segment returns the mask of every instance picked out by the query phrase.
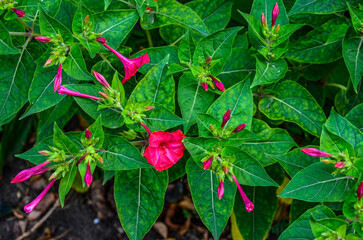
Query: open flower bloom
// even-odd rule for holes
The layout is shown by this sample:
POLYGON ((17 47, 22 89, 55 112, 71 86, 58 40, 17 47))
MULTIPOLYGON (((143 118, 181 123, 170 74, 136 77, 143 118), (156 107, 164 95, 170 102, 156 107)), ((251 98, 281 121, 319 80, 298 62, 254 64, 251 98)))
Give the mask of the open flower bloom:
POLYGON ((108 89, 110 89, 110 85, 109 84, 105 78, 104 76, 97 72, 93 70, 94 71, 92 71, 94 75, 98 81, 100 83, 105 87, 108 89))
POLYGON ((57 74, 55 78, 54 85, 54 91, 56 92, 57 90, 60 86, 62 82, 62 63, 60 63, 58 69, 57 74))
POLYGON ((221 200, 222 196, 223 198, 224 192, 224 185, 223 180, 220 180, 219 187, 218 185, 217 191, 218 195, 218 199, 221 200))
POLYGON ((50 188, 54 183, 56 179, 53 179, 45 189, 31 202, 24 206, 24 211, 29 214, 39 203, 48 191, 50 188))
POLYGON ((105 38, 100 37, 95 39, 102 44, 117 56, 123 64, 124 65, 125 75, 124 79, 122 80, 122 84, 123 84, 133 76, 137 73, 138 70, 141 66, 150 62, 150 59, 147 53, 144 54, 139 57, 132 59, 127 58, 105 43, 107 42, 105 38))
POLYGON ((87 164, 87 168, 86 173, 84 179, 85 182, 88 187, 90 187, 91 184, 93 180, 92 174, 89 162, 87 164))
POLYGON ((232 175, 232 176, 239 191, 244 202, 246 210, 248 211, 246 212, 251 212, 253 210, 254 206, 254 205, 248 198, 242 189, 235 176, 236 175, 232 175))
POLYGON ((69 95, 79 97, 89 98, 92 99, 96 100, 100 100, 100 98, 98 97, 93 96, 81 93, 68 89, 63 86, 60 86, 58 90, 58 94, 64 95, 62 94, 69 95))
POLYGON ((324 152, 314 148, 304 148, 306 149, 301 149, 302 153, 303 151, 304 153, 314 157, 330 157, 331 155, 331 154, 324 152))
POLYGON ((50 170, 50 167, 44 167, 52 161, 45 161, 45 162, 29 169, 21 170, 23 171, 19 172, 11 182, 11 183, 15 183, 22 182, 28 179, 32 176, 41 174, 50 170))
POLYGON ((161 171, 165 170, 171 167, 178 162, 183 155, 185 147, 182 141, 186 136, 179 130, 171 133, 170 132, 158 131, 152 132, 144 125, 146 124, 141 123, 144 128, 148 131, 150 135, 149 140, 149 146, 145 150, 143 155, 147 160, 150 164, 154 166, 156 170, 161 171))
POLYGON ((18 17, 24 17, 25 16, 25 12, 22 10, 14 8, 11 9, 16 13, 18 17))

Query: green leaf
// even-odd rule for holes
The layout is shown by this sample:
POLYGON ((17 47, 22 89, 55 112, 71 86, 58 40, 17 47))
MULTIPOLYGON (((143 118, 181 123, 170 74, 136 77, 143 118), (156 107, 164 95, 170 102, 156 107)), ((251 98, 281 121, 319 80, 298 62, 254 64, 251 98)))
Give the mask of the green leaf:
POLYGON ((186 64, 190 64, 192 63, 193 55, 195 49, 195 45, 191 34, 190 29, 188 29, 179 45, 178 52, 178 57, 180 62, 185 62, 186 64))
POLYGON ((344 220, 336 218, 323 219, 317 220, 312 216, 310 216, 310 223, 313 233, 316 238, 323 236, 328 233, 332 234, 340 230, 342 230, 345 234, 348 227, 348 223, 344 220))
POLYGON ((275 94, 276 95, 262 98, 259 104, 259 110, 269 118, 275 120, 282 120, 296 123, 305 130, 316 136, 320 136, 323 124, 325 123, 326 119, 324 112, 316 101, 304 87, 293 81, 285 81, 276 86, 275 90, 275 94))
POLYGON ((151 228, 162 211, 164 203, 164 197, 168 183, 168 176, 167 171, 158 172, 154 169, 135 169, 137 170, 121 171, 117 171, 115 178, 115 199, 118 215, 122 225, 128 236, 132 240, 141 240, 144 236, 151 228))
POLYGON ((348 121, 358 128, 362 133, 363 131, 363 103, 361 103, 353 108, 345 117, 348 121))
POLYGON ((70 168, 69 170, 64 177, 60 180, 59 187, 59 199, 62 207, 64 207, 65 197, 71 188, 77 172, 76 161, 74 161, 70 164, 69 168, 70 168))
POLYGON ((68 154, 75 156, 76 156, 79 154, 79 150, 77 146, 73 141, 69 139, 67 135, 66 136, 58 126, 56 122, 54 124, 54 125, 53 146, 56 148, 60 150, 64 150, 65 153, 68 154))
POLYGON ((175 0, 159 0, 158 3, 159 7, 158 11, 154 11, 148 14, 145 14, 141 21, 141 26, 145 29, 152 29, 157 28, 168 25, 173 24, 179 25, 196 31, 205 36, 209 35, 209 31, 202 20, 193 10, 186 6, 180 3, 175 0))
POLYGON ((344 139, 335 134, 332 133, 325 127, 324 126, 321 136, 320 140, 321 150, 327 152, 331 154, 336 154, 343 153, 347 150, 350 156, 355 156, 355 152, 353 146, 348 142, 344 139))
POLYGON ((210 91, 206 91, 202 88, 201 84, 198 80, 193 77, 192 73, 186 73, 179 79, 178 90, 178 102, 183 118, 185 121, 184 128, 184 132, 187 133, 189 129, 196 121, 196 115, 200 113, 205 113, 210 105, 214 99, 214 94, 210 91))
POLYGON ((343 41, 343 57, 348 70, 350 74, 351 80, 355 91, 357 92, 358 85, 363 75, 363 48, 362 44, 363 42, 363 38, 356 33, 353 29, 349 29, 343 41))
POLYGON ((139 18, 136 10, 114 10, 108 11, 100 12, 94 15, 95 25, 94 32, 99 33, 107 40, 107 44, 116 49, 124 40, 126 38, 137 22, 139 18))
POLYGON ((147 8, 156 8, 156 12, 158 10, 158 6, 157 1, 153 0, 135 0, 136 6, 137 11, 140 17, 141 18, 142 18, 147 8))
POLYGON ((320 161, 320 159, 319 158, 310 156, 302 152, 300 148, 296 149, 294 149, 288 153, 276 155, 271 155, 271 158, 279 162, 289 175, 290 177, 294 177, 298 172, 312 164, 313 164, 320 161))
POLYGON ((332 173, 335 169, 334 166, 320 162, 311 165, 305 168, 296 174, 283 191, 280 195, 280 197, 288 198, 292 198, 302 200, 310 202, 339 202, 343 201, 345 197, 348 193, 350 189, 353 185, 353 179, 349 176, 339 174, 333 177, 332 173))
POLYGON ((40 31, 42 36, 50 37, 51 38, 56 36, 59 34, 61 35, 64 43, 68 45, 72 44, 74 40, 72 34, 67 27, 66 27, 61 23, 57 20, 50 16, 41 8, 40 9, 39 21, 40 31))
POLYGON ((168 54, 163 60, 150 70, 138 84, 133 91, 130 96, 129 101, 140 102, 144 100, 149 100, 157 103, 173 112, 175 111, 175 84, 172 76, 166 76, 167 69, 167 65, 169 58, 168 54))
POLYGON ((208 153, 212 151, 214 146, 220 141, 214 138, 202 138, 200 137, 196 138, 186 137, 183 141, 184 144, 186 148, 195 162, 201 167, 203 166, 202 160, 206 157, 208 153))
POLYGON ((251 127, 253 112, 253 102, 252 93, 250 87, 250 81, 248 78, 236 84, 223 93, 208 109, 207 114, 214 116, 217 120, 222 120, 225 113, 231 108, 231 119, 224 125, 224 130, 230 126, 234 128, 241 124, 246 124, 246 129, 250 129, 251 127))
POLYGON ((90 130, 93 139, 98 139, 97 143, 94 146, 94 148, 99 149, 102 147, 104 140, 105 137, 104 134, 102 126, 102 120, 101 116, 99 116, 94 123, 89 126, 88 129, 90 130))
POLYGON ((288 66, 285 60, 281 59, 275 60, 272 59, 267 61, 264 59, 261 61, 262 60, 257 57, 256 58, 256 74, 252 83, 251 88, 252 88, 259 85, 266 84, 270 84, 278 81, 284 77, 288 69, 288 66))
POLYGON ((221 200, 218 199, 217 189, 219 184, 215 172, 208 170, 204 170, 200 167, 190 158, 187 163, 186 170, 188 177, 188 181, 194 204, 199 216, 203 222, 212 234, 215 240, 219 238, 225 227, 232 212, 234 202, 234 198, 236 191, 236 187, 233 183, 226 179, 224 182, 224 194, 221 200))
POLYGON ((0 55, 11 54, 18 54, 20 53, 18 49, 13 46, 10 35, 8 31, 5 27, 1 21, 0 22, 0 55))
POLYGON ((131 170, 141 168, 149 168, 153 165, 148 164, 146 160, 140 153, 140 151, 127 140, 120 136, 114 135, 106 135, 105 140, 103 144, 103 149, 100 153, 100 155, 104 160, 103 164, 99 164, 100 167, 107 170, 131 170))
POLYGON ((314 237, 310 224, 310 218, 311 214, 315 219, 323 219, 336 217, 333 211, 327 207, 322 205, 318 205, 318 206, 308 210, 288 227, 284 232, 280 235, 279 240, 302 239, 314 239, 314 237))
POLYGON ((252 123, 252 127, 251 131, 259 136, 261 140, 248 141, 241 144, 240 148, 256 159, 264 166, 271 164, 274 162, 270 155, 282 154, 288 152, 292 146, 297 146, 286 130, 277 128, 270 128, 266 123, 262 121, 257 119, 253 119, 252 123))
POLYGON ((64 70, 69 76, 74 78, 78 80, 93 80, 93 78, 88 71, 82 54, 81 48, 80 48, 78 43, 75 43, 71 45, 69 54, 63 64, 63 68, 64 70))
MULTIPOLYGON (((80 107, 90 116, 94 119, 97 119, 99 115, 102 115, 102 122, 105 127, 112 128, 118 128, 122 126, 124 122, 123 118, 121 115, 121 111, 113 108, 108 108, 97 110, 100 103, 99 101, 92 99, 78 97, 74 97, 75 100, 80 107)), ((66 88, 79 92, 90 95, 94 96, 98 96, 100 91, 102 91, 102 87, 98 85, 81 84, 83 85, 65 85, 66 88)))
POLYGON ((245 13, 242 12, 238 10, 238 11, 244 18, 247 22, 249 27, 248 29, 249 38, 251 45, 257 49, 263 48, 264 47, 268 45, 268 43, 267 43, 262 35, 262 26, 258 20, 253 16, 249 14, 245 13))
POLYGON ((198 126, 199 134, 200 137, 213 137, 212 133, 209 126, 212 125, 213 125, 218 128, 221 124, 221 122, 216 119, 212 116, 207 114, 197 114, 196 117, 198 126))
POLYGON ((303 13, 325 14, 333 13, 343 11, 347 9, 347 4, 345 3, 349 2, 353 4, 357 2, 357 0, 337 0, 330 2, 331 1, 319 0, 314 1, 304 0, 297 0, 291 10, 290 9, 289 15, 293 15, 303 13))
POLYGON ((278 35, 276 39, 271 45, 273 48, 283 43, 287 40, 288 40, 291 35, 296 31, 303 27, 305 25, 303 24, 286 24, 288 25, 283 25, 280 29, 278 33, 278 35))
POLYGON ((195 66, 199 65, 199 58, 204 60, 208 57, 212 57, 210 58, 214 61, 220 60, 211 68, 212 75, 217 75, 221 72, 226 61, 228 57, 231 53, 234 39, 237 34, 243 27, 235 27, 219 31, 211 35, 204 38, 197 44, 193 57, 193 62, 195 66))
POLYGON ((347 2, 348 9, 350 14, 354 29, 357 31, 355 32, 360 32, 361 28, 362 28, 363 20, 363 13, 362 9, 358 9, 353 6, 347 2))

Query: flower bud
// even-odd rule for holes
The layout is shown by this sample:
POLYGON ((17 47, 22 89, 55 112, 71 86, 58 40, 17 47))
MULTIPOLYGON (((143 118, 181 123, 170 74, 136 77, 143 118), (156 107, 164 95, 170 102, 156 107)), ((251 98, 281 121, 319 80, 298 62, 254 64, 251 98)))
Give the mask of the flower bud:
POLYGON ((363 28, 360 32, 363 37, 363 28))
POLYGON ((224 171, 227 175, 229 171, 229 170, 228 166, 224 166, 223 172, 224 171))
POLYGON ((89 21, 89 15, 88 15, 84 18, 84 22, 87 24, 89 21))
POLYGON ((320 161, 324 163, 326 164, 330 164, 330 160, 328 159, 324 159, 320 161))
POLYGON ((231 132, 236 133, 243 130, 246 126, 246 124, 241 124, 239 125, 231 132))
POLYGON ((217 190, 218 194, 219 201, 221 199, 224 193, 224 187, 223 180, 220 180, 220 182, 217 190))
POLYGON ((208 84, 204 82, 203 84, 202 82, 202 88, 206 91, 208 91, 208 84))
POLYGON ((280 25, 277 25, 276 29, 275 27, 275 33, 278 33, 280 29, 280 25))
POLYGON ((206 58, 205 61, 207 63, 211 62, 211 56, 210 56, 206 58))
POLYGON ((103 158, 100 156, 98 156, 98 161, 101 163, 103 163, 103 158))
POLYGON ((48 65, 52 64, 53 60, 54 59, 49 58, 45 63, 44 67, 45 66, 49 66, 48 65))
POLYGON ((205 170, 209 169, 212 163, 213 157, 212 155, 211 157, 207 159, 207 160, 203 162, 203 169, 205 170))
POLYGON ((279 10, 277 2, 276 2, 274 7, 272 11, 272 22, 271 26, 274 27, 275 25, 276 20, 279 14, 279 10))
POLYGON ((217 128, 213 125, 211 124, 210 123, 209 128, 212 132, 213 131, 217 128))
POLYGON ((262 26, 265 26, 263 27, 267 26, 267 22, 264 14, 263 12, 261 15, 261 22, 262 26))
POLYGON ((341 162, 337 162, 334 167, 340 169, 341 169, 345 167, 345 163, 340 161, 341 162))
POLYGON ((231 110, 230 109, 224 114, 223 119, 221 126, 222 129, 229 120, 231 116, 230 114, 231 110))
POLYGON ((41 42, 46 43, 50 43, 48 42, 52 41, 52 39, 44 36, 37 36, 39 37, 35 37, 35 39, 41 42))
POLYGON ((92 134, 88 128, 85 130, 85 136, 87 139, 91 139, 92 135, 92 134))
POLYGON ((145 111, 149 111, 155 108, 154 106, 148 106, 144 108, 145 111))
POLYGON ((49 156, 51 153, 49 151, 45 150, 40 150, 42 151, 38 151, 38 153, 45 156, 49 156))
POLYGON ((96 37, 96 41, 97 41, 101 43, 107 43, 107 40, 106 39, 102 37, 98 37, 97 39, 96 37))
POLYGON ((25 16, 25 12, 23 10, 15 9, 17 8, 12 8, 12 10, 16 13, 18 17, 24 17, 25 16))
POLYGON ((362 200, 361 199, 363 195, 363 181, 362 181, 357 190, 357 196, 358 200, 362 200))
POLYGON ((101 92, 98 93, 100 94, 102 98, 107 99, 108 97, 109 96, 105 93, 101 92))
POLYGON ((225 90, 224 84, 220 81, 211 75, 208 76, 212 79, 215 84, 216 88, 220 91, 224 92, 225 90))
POLYGON ((306 149, 301 149, 301 151, 308 155, 315 157, 330 157, 331 155, 331 154, 324 152, 314 148, 304 148, 306 149))

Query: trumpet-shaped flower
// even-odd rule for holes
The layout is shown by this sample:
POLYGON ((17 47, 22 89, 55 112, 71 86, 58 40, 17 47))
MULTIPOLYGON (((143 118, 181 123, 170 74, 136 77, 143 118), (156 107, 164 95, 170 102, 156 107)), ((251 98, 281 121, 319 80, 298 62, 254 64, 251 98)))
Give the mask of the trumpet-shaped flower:
POLYGON ((52 161, 46 161, 36 166, 29 169, 21 170, 23 171, 19 172, 11 182, 11 183, 15 183, 22 182, 28 179, 32 176, 41 174, 50 170, 50 167, 44 167, 52 161))
POLYGON ((31 202, 24 206, 24 211, 29 214, 39 203, 45 195, 49 190, 54 183, 56 179, 53 179, 45 189, 31 202))
POLYGON ((251 212, 253 210, 254 206, 254 204, 249 200, 247 196, 242 189, 235 176, 236 175, 232 175, 232 176, 239 191, 244 202, 246 210, 248 211, 246 212, 251 212))
POLYGON ((97 72, 96 71, 92 71, 94 75, 98 81, 100 83, 105 87, 108 89, 110 89, 110 85, 109 84, 105 78, 104 76, 97 72))
POLYGON ((93 96, 81 93, 68 89, 63 86, 60 86, 58 90, 58 94, 64 95, 62 94, 69 95, 79 97, 89 98, 92 99, 96 100, 100 100, 100 98, 98 97, 93 96))
POLYGON ((57 90, 60 86, 62 82, 62 63, 60 63, 58 69, 57 74, 55 78, 54 85, 54 91, 56 92, 57 90))
POLYGON ((303 151, 304 153, 314 157, 330 157, 331 155, 331 154, 324 152, 314 148, 304 148, 306 149, 301 149, 302 153, 303 151))

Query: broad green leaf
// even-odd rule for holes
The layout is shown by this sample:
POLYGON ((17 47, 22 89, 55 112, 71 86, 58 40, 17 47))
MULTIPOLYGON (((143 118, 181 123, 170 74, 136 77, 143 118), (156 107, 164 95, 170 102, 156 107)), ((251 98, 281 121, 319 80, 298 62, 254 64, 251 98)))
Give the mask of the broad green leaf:
POLYGON ((336 217, 333 211, 327 207, 322 205, 318 205, 318 206, 308 210, 294 222, 280 235, 279 240, 301 239, 314 239, 314 237, 310 224, 310 216, 312 215, 316 219, 323 219, 336 217))
POLYGON ((304 13, 325 14, 333 13, 343 11, 347 9, 347 2, 353 4, 357 2, 357 0, 337 0, 333 1, 317 0, 313 1, 307 0, 297 0, 292 8, 289 13, 289 15, 292 15, 304 13))
POLYGON ((268 165, 274 162, 270 155, 282 154, 288 152, 290 148, 296 145, 295 143, 286 130, 277 128, 271 128, 264 122, 253 118, 251 131, 259 136, 262 140, 249 141, 245 142, 240 145, 240 148, 256 159, 264 166, 268 165))
POLYGON ((297 173, 306 167, 310 165, 320 161, 320 159, 319 158, 310 156, 302 152, 300 148, 298 148, 284 154, 272 155, 271 154, 271 158, 279 162, 289 175, 290 177, 294 177, 297 173))
POLYGON ((0 55, 7 54, 18 54, 20 53, 18 49, 14 47, 13 43, 12 43, 10 35, 8 31, 5 27, 1 21, 0 22, 0 55))
POLYGON ((63 68, 64 70, 69 76, 74 78, 78 80, 93 80, 93 78, 88 71, 82 53, 81 49, 78 43, 75 43, 71 45, 69 54, 63 64, 63 68))
POLYGON ((144 100, 149 100, 157 103, 173 112, 175 111, 175 84, 172 76, 166 76, 167 66, 169 58, 168 54, 163 60, 150 70, 138 84, 133 91, 130 96, 129 101, 140 102, 144 100))
POLYGON ((58 126, 56 122, 55 121, 54 125, 53 146, 56 148, 60 150, 64 150, 64 152, 68 155, 78 156, 79 150, 76 144, 64 133, 62 131, 58 126))
POLYGON ((311 165, 305 168, 296 174, 283 191, 280 195, 280 197, 288 198, 292 198, 302 200, 310 202, 339 202, 343 201, 346 195, 350 190, 353 185, 353 179, 349 176, 339 174, 333 177, 332 173, 335 169, 334 166, 320 162, 311 165))
POLYGON ((360 131, 346 119, 338 114, 332 107, 332 109, 330 115, 325 125, 327 129, 328 130, 332 133, 339 136, 351 144, 357 153, 359 149, 363 147, 363 133, 360 131))
POLYGON ((197 44, 193 57, 193 61, 194 65, 199 65, 199 61, 200 57, 203 61, 208 57, 211 57, 212 61, 220 60, 211 68, 212 75, 217 75, 221 72, 226 61, 228 57, 231 53, 234 39, 237 34, 243 27, 235 27, 219 31, 211 35, 204 38, 197 44))
POLYGON ((275 120, 282 120, 296 123, 305 130, 316 136, 320 136, 323 124, 325 123, 326 119, 324 112, 316 101, 304 87, 293 81, 285 81, 276 86, 274 90, 275 92, 274 96, 263 97, 259 103, 259 110, 269 118, 275 120))
POLYGON ((35 16, 39 9, 39 6, 48 14, 51 16, 55 16, 57 13, 59 9, 61 2, 61 0, 20 0, 16 6, 16 8, 18 8, 24 11, 25 13, 25 17, 30 19, 34 19, 35 16))
POLYGON ((140 151, 127 140, 120 136, 114 135, 106 135, 105 140, 103 144, 103 149, 100 153, 104 161, 103 163, 99 163, 100 167, 107 170, 131 170, 141 168, 149 168, 153 165, 148 164, 146 160, 140 153, 140 151))
POLYGON ((348 26, 345 21, 337 18, 334 18, 319 27, 304 35, 294 42, 290 42, 290 47, 289 51, 285 56, 289 59, 299 62, 307 63, 320 64, 333 62, 341 58, 342 50, 342 41, 347 30, 348 26))
POLYGON ((104 133, 102 126, 102 119, 100 115, 96 120, 96 121, 91 124, 88 128, 90 131, 92 135, 91 136, 92 139, 98 139, 97 143, 94 144, 94 148, 99 149, 102 147, 103 143, 105 138, 104 133))
POLYGON ((142 18, 147 8, 153 8, 157 10, 158 10, 158 6, 157 1, 153 0, 135 0, 136 6, 137 11, 140 17, 141 18, 142 18))
POLYGON ((214 146, 220 141, 214 138, 200 138, 202 137, 194 138, 188 137, 183 140, 183 142, 186 148, 195 162, 196 162, 201 168, 203 164, 202 161, 208 154, 208 153, 212 151, 214 146))
POLYGON ((353 29, 349 29, 343 41, 343 57, 348 70, 350 74, 351 80, 355 91, 357 92, 358 85, 363 75, 363 37, 357 34, 353 29))
POLYGON ((278 35, 276 39, 271 45, 271 47, 275 47, 283 43, 287 40, 288 40, 291 35, 296 31, 303 27, 305 25, 301 24, 286 24, 288 25, 283 25, 280 29, 278 33, 278 35))
POLYGON ((124 171, 117 171, 115 178, 115 199, 118 215, 122 225, 128 236, 132 240, 141 240, 144 236, 151 228, 162 211, 164 204, 164 198, 168 182, 168 176, 167 171, 159 172, 151 168, 149 169, 140 169, 124 171))
POLYGON ((300 217, 308 210, 313 208, 320 204, 321 203, 308 202, 295 199, 293 199, 290 208, 290 215, 289 213, 290 218, 289 222, 290 224, 297 220, 300 217))
POLYGON ((65 197, 71 188, 77 172, 76 161, 72 161, 74 162, 69 165, 69 170, 66 174, 60 181, 59 186, 59 191, 58 189, 59 195, 59 199, 62 207, 64 207, 65 197))
POLYGON ((72 23, 74 15, 77 10, 77 5, 74 3, 70 1, 62 1, 60 7, 60 8, 55 18, 59 21, 69 29, 73 28, 72 27, 72 23))
POLYGON ((215 240, 219 238, 225 227, 232 212, 234 201, 234 197, 236 193, 236 186, 227 179, 224 182, 224 194, 221 200, 219 200, 217 190, 219 183, 217 179, 216 174, 209 170, 204 170, 191 159, 189 159, 187 163, 186 170, 193 201, 198 214, 203 222, 212 234, 215 240))
POLYGON ((152 29, 157 28, 168 25, 173 24, 179 25, 196 31, 205 36, 209 35, 209 31, 206 26, 202 20, 193 10, 186 6, 180 3, 175 0, 159 0, 158 3, 159 7, 158 11, 153 11, 147 14, 145 14, 141 20, 141 26, 145 29, 152 29))
POLYGON ((325 127, 324 126, 321 136, 320 140, 321 150, 327 152, 331 154, 336 154, 343 153, 347 150, 350 156, 355 156, 355 152, 353 146, 348 142, 344 139, 335 134, 332 133, 325 127))
POLYGON ((263 48, 264 47, 268 45, 268 43, 267 43, 262 35, 262 26, 260 22, 253 16, 249 14, 245 13, 242 12, 238 10, 239 12, 244 18, 247 22, 249 27, 247 28, 249 29, 248 32, 249 38, 251 45, 257 49, 263 48))
POLYGON ((275 60, 268 60, 262 59, 262 60, 257 57, 256 58, 256 74, 252 83, 251 88, 259 85, 266 84, 270 84, 278 81, 284 77, 288 69, 288 66, 285 60, 281 59, 275 60))
POLYGON ((253 112, 253 102, 252 93, 250 87, 250 81, 248 78, 236 84, 223 93, 208 109, 207 114, 214 116, 217 120, 222 120, 225 113, 230 109, 231 118, 225 125, 223 129, 230 127, 234 128, 241 124, 246 124, 246 129, 250 129, 251 127, 253 112))
POLYGON ((178 50, 178 56, 179 60, 181 63, 185 62, 186 64, 190 64, 192 63, 193 55, 195 49, 195 45, 189 28, 180 43, 178 50))
POLYGON ((361 26, 362 28, 363 20, 363 9, 358 9, 353 6, 347 2, 347 4, 350 15, 353 25, 353 26, 356 31, 356 32, 360 32, 361 26))
POLYGON ((10 121, 15 115, 23 106, 28 100, 28 92, 34 72, 35 66, 34 60, 25 48, 27 47, 27 42, 26 42, 21 53, 17 55, 6 55, 2 56, 2 64, 0 64, 0 126, 10 121))
POLYGON ((353 108, 345 117, 348 121, 358 128, 362 133, 363 131, 363 103, 361 103, 353 108))
POLYGON ((136 10, 114 10, 108 11, 100 12, 94 15, 95 25, 94 32, 102 34, 102 35, 108 42, 107 44, 116 49, 124 40, 128 35, 135 25, 139 18, 136 10))
POLYGON ((50 37, 51 38, 58 35, 59 34, 61 35, 64 43, 68 45, 72 44, 74 40, 73 36, 69 29, 57 20, 47 14, 44 10, 44 9, 40 8, 39 22, 40 30, 42 36, 50 37))
POLYGON ((250 73, 254 73, 256 71, 255 67, 256 65, 256 61, 251 50, 239 48, 237 49, 234 48, 228 58, 221 72, 218 77, 223 83, 226 88, 228 88, 239 82, 247 77, 250 73))
POLYGON ((342 219, 334 218, 316 220, 313 216, 310 216, 310 223, 314 236, 317 238, 324 236, 324 234, 332 234, 340 231, 340 230, 344 232, 345 235, 349 223, 342 219))
POLYGON ((227 147, 223 149, 222 155, 229 156, 235 156, 235 160, 232 165, 233 167, 233 171, 239 183, 243 185, 254 186, 273 186, 277 187, 278 185, 269 177, 264 169, 260 163, 250 155, 236 147, 227 147))
MULTIPOLYGON (((112 128, 118 128, 122 126, 124 122, 123 118, 121 115, 121 111, 113 108, 108 108, 97 110, 100 103, 99 101, 87 98, 74 97, 75 100, 80 107, 90 116, 94 119, 97 119, 99 115, 102 115, 102 122, 105 127, 112 128)), ((65 87, 74 91, 80 92, 86 94, 94 96, 99 96, 99 91, 102 91, 102 87, 98 85, 81 84, 83 85, 65 85, 65 87)))
POLYGON ((205 113, 210 105, 214 99, 214 94, 210 91, 206 91, 202 88, 201 84, 198 80, 193 77, 192 73, 186 73, 179 79, 178 90, 178 102, 184 121, 185 119, 184 129, 184 133, 188 132, 189 128, 196 122, 196 115, 200 113, 205 113))
POLYGON ((218 128, 221 126, 221 121, 219 121, 212 116, 207 114, 197 114, 196 117, 197 122, 198 126, 199 134, 200 137, 213 137, 212 133, 210 129, 210 125, 212 125, 218 128))

